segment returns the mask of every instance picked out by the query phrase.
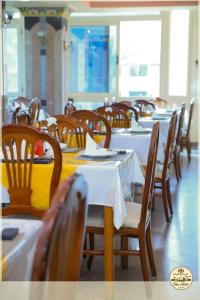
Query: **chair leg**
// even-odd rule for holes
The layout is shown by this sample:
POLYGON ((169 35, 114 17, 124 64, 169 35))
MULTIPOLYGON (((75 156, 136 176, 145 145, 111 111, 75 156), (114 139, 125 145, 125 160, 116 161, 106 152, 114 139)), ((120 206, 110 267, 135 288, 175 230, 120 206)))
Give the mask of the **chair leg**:
MULTIPOLYGON (((90 250, 94 250, 94 235, 93 233, 89 233, 89 248, 90 250)), ((90 255, 87 262, 87 266, 88 270, 91 270, 92 265, 93 261, 93 257, 94 256, 90 255)))
MULTIPOLYGON (((85 235, 84 246, 84 250, 88 249, 87 248, 87 234, 85 235)), ((88 256, 84 254, 83 257, 84 258, 86 258, 88 256)))
POLYGON ((167 195, 168 202, 170 214, 173 215, 173 210, 171 198, 170 183, 170 179, 168 179, 166 183, 167 195))
POLYGON ((151 209, 154 210, 155 208, 155 195, 153 195, 152 200, 152 205, 151 209))
POLYGON ((179 149, 177 156, 177 164, 178 168, 179 178, 181 178, 182 177, 181 172, 180 159, 180 151, 179 149))
POLYGON ((175 171, 177 182, 179 182, 179 175, 177 161, 177 155, 178 154, 174 153, 174 163, 175 171))
POLYGON ((144 281, 149 281, 149 276, 147 263, 146 254, 146 244, 145 235, 143 232, 139 237, 140 254, 140 258, 142 270, 144 281))
POLYGON ((164 182, 166 181, 162 182, 162 193, 163 203, 164 211, 166 219, 166 222, 169 223, 170 221, 168 210, 168 207, 167 194, 166 182, 164 182))
POLYGON ((186 141, 186 146, 188 158, 189 162, 191 159, 191 146, 189 138, 187 138, 186 141))
MULTIPOLYGON (((122 236, 121 237, 121 250, 128 250, 128 237, 122 236)), ((128 256, 121 256, 121 267, 124 268, 128 268, 128 256)))
POLYGON ((150 225, 149 225, 146 232, 146 237, 147 251, 149 259, 151 269, 152 277, 156 277, 157 275, 157 273, 155 263, 153 252, 151 237, 151 232, 150 225))

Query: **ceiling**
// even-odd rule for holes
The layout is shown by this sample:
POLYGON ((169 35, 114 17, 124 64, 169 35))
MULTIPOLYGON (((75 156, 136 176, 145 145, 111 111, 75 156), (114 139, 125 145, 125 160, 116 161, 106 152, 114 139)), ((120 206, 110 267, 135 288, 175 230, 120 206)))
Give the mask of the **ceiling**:
POLYGON ((64 0, 54 1, 56 0, 44 1, 39 0, 37 1, 23 0, 13 1, 5 1, 7 10, 9 10, 14 7, 66 7, 69 11, 80 12, 96 12, 120 10, 131 10, 139 8, 156 7, 185 6, 189 6, 198 5, 198 1, 190 0, 185 0, 181 1, 171 0, 167 1, 163 0, 159 1, 152 1, 148 0, 144 1, 132 0, 124 1, 110 0, 112 1, 106 0, 79 0, 81 1, 74 0, 68 1, 64 0))

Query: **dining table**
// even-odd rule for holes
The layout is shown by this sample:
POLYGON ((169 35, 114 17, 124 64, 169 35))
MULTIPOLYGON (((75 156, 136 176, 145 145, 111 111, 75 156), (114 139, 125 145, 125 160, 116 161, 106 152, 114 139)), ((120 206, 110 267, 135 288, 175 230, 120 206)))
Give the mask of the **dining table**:
MULTIPOLYGON (((112 149, 130 149, 134 150, 140 162, 143 166, 147 166, 148 154, 150 145, 151 137, 151 130, 149 131, 147 130, 139 131, 135 129, 128 128, 128 129, 124 128, 120 128, 118 129, 112 129, 110 144, 109 148, 112 149)), ((158 147, 157 159, 158 161, 163 163, 164 161, 164 155, 166 144, 166 139, 164 135, 160 132, 158 147)), ((103 146, 105 138, 99 139, 98 134, 94 136, 94 140, 98 141, 100 146, 103 146)))
MULTIPOLYGON (((75 172, 82 174, 87 182, 88 188, 88 193, 87 197, 88 205, 100 205, 104 207, 104 280, 109 281, 114 280, 113 235, 114 226, 117 230, 122 226, 127 214, 125 202, 126 198, 132 201, 131 194, 131 184, 135 182, 142 184, 144 184, 144 173, 135 151, 133 150, 126 150, 125 153, 117 153, 111 157, 107 158, 98 159, 82 156, 82 152, 68 148, 62 152, 62 169, 60 179, 61 181, 75 172)), ((52 162, 48 164, 33 164, 32 171, 32 194, 31 201, 33 207, 46 210, 50 207, 49 198, 49 189, 52 171, 53 169, 53 164, 52 162)), ((8 189, 8 184, 5 163, 2 163, 2 184, 4 191, 8 189)))
POLYGON ((139 118, 138 123, 142 126, 146 128, 152 128, 155 123, 158 122, 159 122, 160 126, 160 131, 167 141, 167 139, 169 127, 170 122, 171 118, 170 116, 158 116, 154 117, 150 116, 151 117, 143 117, 139 118))
POLYGON ((25 281, 30 280, 32 263, 34 255, 34 253, 38 232, 42 224, 42 220, 38 220, 23 218, 5 217, 1 219, 1 231, 10 228, 14 228, 18 229, 18 234, 11 240, 2 240, 2 256, 0 260, 0 264, 2 272, 2 279, 5 281, 25 281))

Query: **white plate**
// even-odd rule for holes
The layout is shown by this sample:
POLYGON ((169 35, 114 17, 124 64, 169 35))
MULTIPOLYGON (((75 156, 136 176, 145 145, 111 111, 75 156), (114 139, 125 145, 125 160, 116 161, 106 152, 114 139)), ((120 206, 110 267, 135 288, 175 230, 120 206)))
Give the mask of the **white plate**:
POLYGON ((118 154, 117 153, 117 152, 112 150, 100 149, 95 151, 93 149, 90 153, 90 151, 82 151, 80 155, 84 157, 93 158, 107 158, 112 157, 118 154))

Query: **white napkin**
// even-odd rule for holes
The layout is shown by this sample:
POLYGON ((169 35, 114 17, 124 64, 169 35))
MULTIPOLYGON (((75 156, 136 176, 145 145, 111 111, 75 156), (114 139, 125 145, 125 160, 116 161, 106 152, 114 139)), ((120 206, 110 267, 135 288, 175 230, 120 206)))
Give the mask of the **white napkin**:
POLYGON ((135 108, 134 107, 136 104, 135 100, 133 100, 131 104, 131 107, 135 108))
POLYGON ((152 116, 153 117, 158 117, 158 115, 156 111, 153 111, 152 116))
POLYGON ((105 110, 105 112, 112 112, 112 107, 107 107, 105 110))
POLYGON ((89 152, 87 151, 97 150, 97 144, 95 142, 87 132, 86 139, 86 146, 85 151, 89 152))
POLYGON ((176 110, 178 107, 176 103, 173 103, 172 106, 172 110, 176 110))
POLYGON ((57 119, 53 117, 51 117, 47 118, 48 127, 49 126, 50 126, 54 124, 56 125, 57 123, 57 119))
POLYGON ((138 128, 139 126, 138 122, 133 118, 131 120, 131 128, 134 129, 138 128))
POLYGON ((27 106, 23 103, 21 103, 21 109, 23 110, 27 110, 27 106))

